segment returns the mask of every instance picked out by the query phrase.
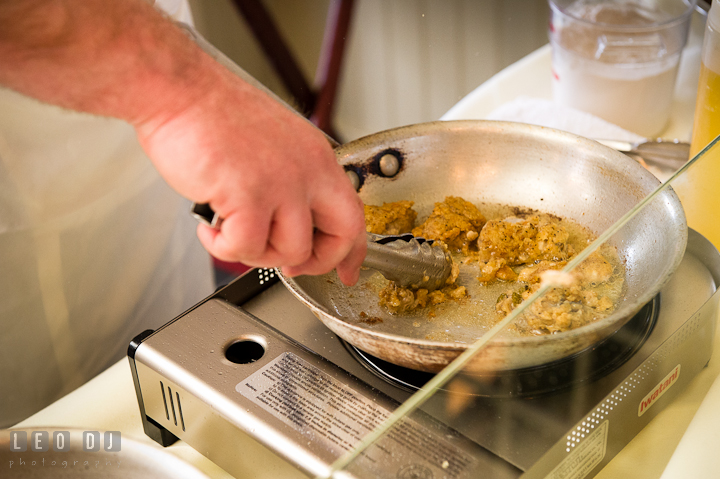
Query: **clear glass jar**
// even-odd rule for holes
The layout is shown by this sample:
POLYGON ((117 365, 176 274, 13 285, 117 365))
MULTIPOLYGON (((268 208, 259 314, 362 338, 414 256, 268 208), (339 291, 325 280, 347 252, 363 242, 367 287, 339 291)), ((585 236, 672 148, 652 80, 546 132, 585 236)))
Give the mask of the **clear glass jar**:
MULTIPOLYGON (((720 146, 712 150, 672 185, 680 197, 690 226, 711 241, 716 247, 720 248, 720 146)), ((708 15, 701 57, 702 61, 698 89, 691 145, 691 157, 700 151, 720 133, 720 8, 714 0, 708 15)))

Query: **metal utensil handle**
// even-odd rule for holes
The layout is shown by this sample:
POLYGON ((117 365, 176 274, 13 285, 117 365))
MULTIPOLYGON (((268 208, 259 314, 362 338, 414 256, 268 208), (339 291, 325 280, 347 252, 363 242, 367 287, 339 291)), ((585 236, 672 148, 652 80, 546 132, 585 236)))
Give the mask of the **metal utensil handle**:
POLYGON ((625 141, 601 139, 596 139, 595 141, 624 153, 639 156, 649 163, 675 170, 683 166, 689 159, 690 144, 676 140, 649 140, 638 143, 634 143, 625 141))

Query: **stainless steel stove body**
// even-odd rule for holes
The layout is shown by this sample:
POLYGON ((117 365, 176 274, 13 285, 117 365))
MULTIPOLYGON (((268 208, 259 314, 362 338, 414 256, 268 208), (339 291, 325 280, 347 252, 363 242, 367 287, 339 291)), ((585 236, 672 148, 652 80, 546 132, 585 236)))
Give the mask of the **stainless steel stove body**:
MULTIPOLYGON (((131 343, 129 354, 146 433, 164 446, 180 438, 232 474, 241 455, 232 449, 233 437, 249 435, 312 477, 328 475, 333 462, 350 449, 412 393, 388 382, 362 364, 350 350, 283 287, 269 270, 253 270, 162 327, 142 334, 131 343)), ((521 396, 516 382, 505 389, 503 378, 457 378, 431 398, 345 469, 349 477, 484 477, 499 478, 528 477, 582 478, 594 476, 705 367, 711 355, 720 295, 714 293, 720 281, 720 256, 708 241, 691 230, 687 252, 680 267, 656 300, 645 308, 649 325, 629 341, 637 343, 632 355, 603 376, 578 374, 584 363, 573 365, 568 383, 555 371, 542 382, 559 383, 553 392, 541 389, 521 396)), ((524 379, 543 376, 543 371, 524 371, 524 379)), ((599 351, 588 351, 597 365, 599 351)), ((623 329, 615 336, 623 344, 623 329)))

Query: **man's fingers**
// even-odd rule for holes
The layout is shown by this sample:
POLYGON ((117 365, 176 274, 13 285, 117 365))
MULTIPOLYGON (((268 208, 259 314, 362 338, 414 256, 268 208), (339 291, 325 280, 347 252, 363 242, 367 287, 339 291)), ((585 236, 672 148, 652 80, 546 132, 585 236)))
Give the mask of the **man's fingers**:
POLYGON ((317 275, 326 273, 330 271, 345 258, 350 251, 353 245, 349 238, 337 236, 329 235, 321 231, 316 231, 314 235, 312 254, 307 261, 299 265, 283 265, 283 271, 289 276, 295 276, 301 274, 317 275))
POLYGON ((236 211, 223 218, 219 231, 204 227, 198 228, 198 235, 202 243, 211 254, 220 260, 241 262, 251 266, 280 267, 289 275, 306 274, 324 274, 341 265, 338 271, 344 283, 355 283, 365 252, 365 225, 361 201, 340 168, 336 175, 330 175, 331 180, 299 191, 283 190, 279 196, 283 200, 278 203, 245 201, 236 211))
POLYGON ((267 250, 265 259, 276 261, 275 266, 293 266, 305 263, 311 256, 313 249, 313 235, 312 216, 307 203, 292 203, 283 205, 275 212, 271 226, 267 250))
MULTIPOLYGON (((213 246, 215 242, 215 238, 220 234, 219 230, 212 228, 204 224, 198 224, 196 230, 197 236, 202 246, 211 254, 215 255, 213 252, 213 246)), ((231 260, 225 260, 228 261, 233 261, 231 260)))
POLYGON ((343 263, 343 267, 338 271, 344 283, 353 285, 366 251, 365 240, 365 225, 362 202, 340 169, 339 175, 335 182, 326 186, 322 191, 316 192, 312 206, 312 216, 315 227, 312 255, 308 261, 296 268, 282 268, 287 275, 307 274, 324 274, 343 263))
POLYGON ((354 239, 333 236, 320 232, 316 232, 312 257, 302 265, 291 267, 283 267, 283 273, 290 277, 304 274, 313 275, 324 274, 336 268, 338 275, 343 283, 350 286, 357 282, 359 275, 359 270, 366 253, 366 242, 365 235, 358 236, 354 239))
POLYGON ((270 214, 257 210, 252 212, 234 213, 223 219, 219 230, 211 228, 205 225, 199 225, 197 233, 202 245, 215 257, 223 261, 236 262, 244 262, 249 265, 251 261, 262 259, 266 252, 268 242, 270 226, 270 214))
POLYGON ((366 243, 364 229, 364 217, 361 209, 357 207, 362 203, 354 192, 343 191, 345 201, 342 201, 343 195, 336 195, 333 203, 319 201, 312 213, 316 229, 314 237, 312 255, 308 261, 295 267, 284 267, 283 272, 290 276, 301 274, 324 274, 336 267, 343 283, 350 285, 355 283, 359 274, 359 269, 366 253, 366 243))
POLYGON ((367 242, 364 234, 357 237, 355 242, 352 248, 348 254, 336 267, 337 273, 340 279, 345 285, 350 286, 356 284, 359 278, 360 268, 365 258, 367 249, 367 242))
POLYGON ((250 266, 275 267, 283 265, 293 266, 305 263, 311 256, 313 248, 313 238, 312 217, 308 206, 300 202, 292 202, 287 206, 282 207, 273 214, 261 213, 256 215, 239 213, 223 219, 219 230, 202 225, 198 226, 198 237, 205 248, 216 258, 226 261, 241 262, 250 266), (271 216, 271 221, 267 220, 271 216))

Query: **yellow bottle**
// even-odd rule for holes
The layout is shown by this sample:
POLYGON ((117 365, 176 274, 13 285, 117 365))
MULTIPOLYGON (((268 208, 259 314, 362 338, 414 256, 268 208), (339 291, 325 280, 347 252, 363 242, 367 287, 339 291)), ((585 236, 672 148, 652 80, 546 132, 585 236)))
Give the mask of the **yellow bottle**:
MULTIPOLYGON (((720 249, 720 144, 719 144, 696 163, 681 177, 671 184, 679 196, 683 205, 689 226, 699 232, 720 249)), ((717 4, 717 0, 713 0, 708 16, 702 51, 702 61, 691 143, 691 158, 701 150, 720 133, 720 8, 717 4)))

